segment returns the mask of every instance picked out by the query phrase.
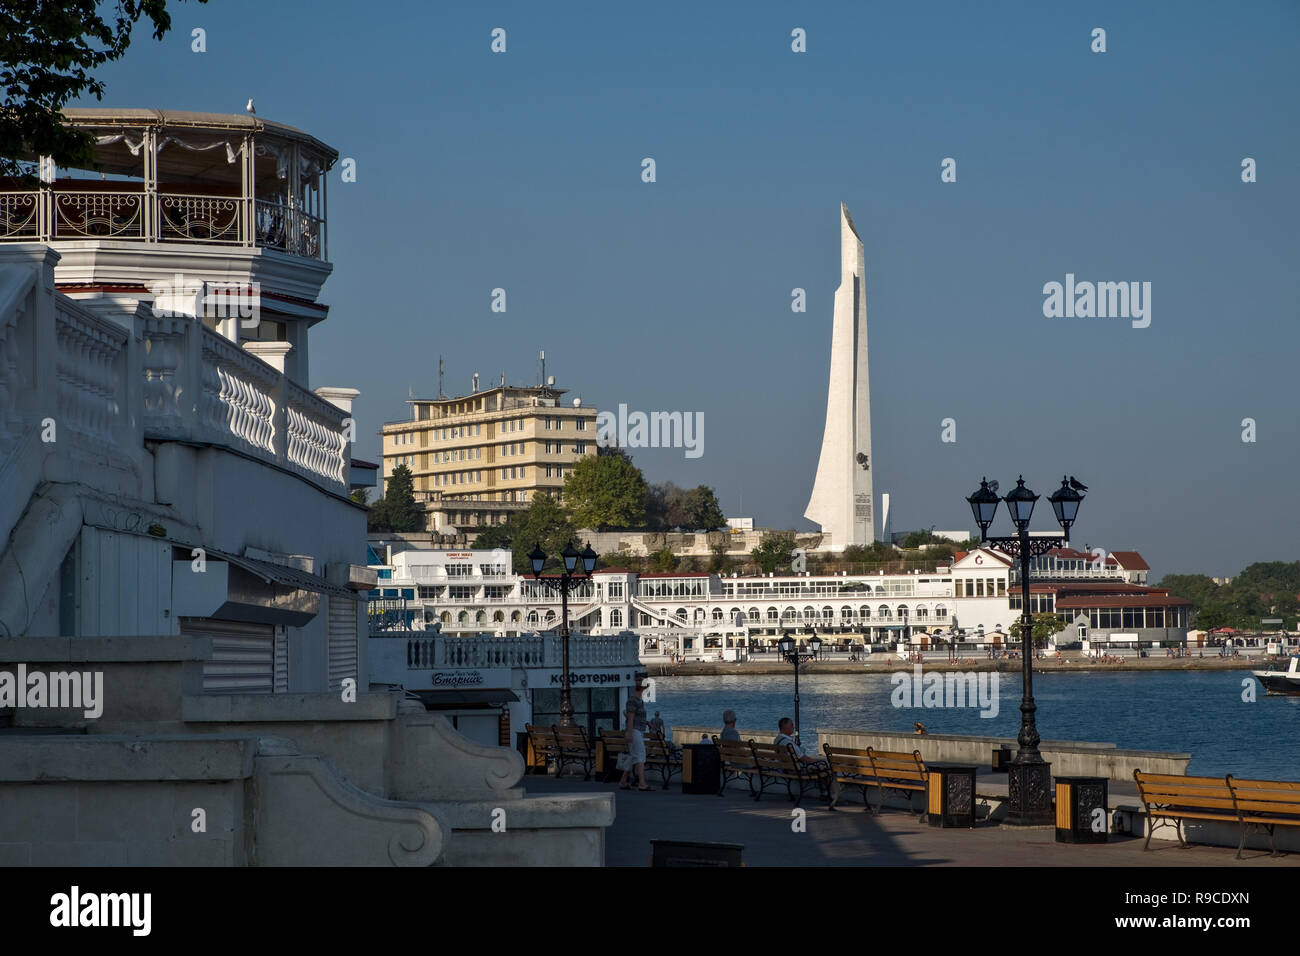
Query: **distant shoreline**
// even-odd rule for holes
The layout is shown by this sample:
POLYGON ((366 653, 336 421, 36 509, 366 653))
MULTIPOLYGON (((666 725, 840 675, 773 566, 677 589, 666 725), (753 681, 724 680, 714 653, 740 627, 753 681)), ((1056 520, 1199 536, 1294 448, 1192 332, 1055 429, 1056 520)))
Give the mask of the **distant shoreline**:
MULTIPOLYGON (((1265 669, 1286 665, 1260 658, 1220 659, 1217 654, 1213 657, 1127 659, 1119 663, 1090 663, 1082 657, 1066 658, 1059 663, 1053 658, 1033 661, 1034 673, 1112 673, 1122 671, 1223 671, 1265 669)), ((653 662, 646 665, 649 676, 665 676, 792 675, 791 664, 775 661, 713 662, 693 661, 676 664, 653 662)), ((800 668, 801 675, 830 674, 892 673, 901 670, 908 670, 914 665, 893 655, 873 655, 868 662, 820 661, 805 663, 800 668)), ((1023 661, 1003 659, 996 661, 981 659, 951 663, 945 658, 923 661, 921 665, 925 671, 980 671, 1020 673, 1023 661)))

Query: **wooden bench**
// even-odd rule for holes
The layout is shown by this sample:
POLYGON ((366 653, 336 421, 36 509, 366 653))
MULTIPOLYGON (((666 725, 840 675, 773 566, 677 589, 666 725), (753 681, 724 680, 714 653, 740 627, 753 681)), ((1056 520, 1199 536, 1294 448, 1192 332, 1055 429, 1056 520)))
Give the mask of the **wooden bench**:
POLYGON ((1239 779, 1229 774, 1222 778, 1155 774, 1134 771, 1134 777, 1150 823, 1144 849, 1148 849, 1153 832, 1161 826, 1173 826, 1181 846, 1188 847, 1183 831, 1182 821, 1187 819, 1235 822, 1239 825, 1239 842, 1235 858, 1240 859, 1246 837, 1253 828, 1267 833, 1272 855, 1279 855, 1274 842, 1274 831, 1277 826, 1300 826, 1300 782, 1239 779))
POLYGON ((751 796, 758 800, 768 787, 781 782, 786 786, 788 797, 799 805, 805 792, 811 787, 823 788, 825 777, 813 767, 808 767, 799 760, 790 745, 762 744, 751 740, 738 742, 723 740, 715 736, 713 740, 719 751, 721 770, 720 797, 730 780, 744 776, 750 788, 751 796), (794 788, 798 785, 797 796, 794 788))
POLYGON ((1134 770, 1134 778, 1149 821, 1144 850, 1149 849, 1150 840, 1156 829, 1166 826, 1173 826, 1182 847, 1188 846, 1182 831, 1182 820, 1195 819, 1240 823, 1233 794, 1226 777, 1213 777, 1155 774, 1134 770))
POLYGON ((1233 794, 1242 830, 1237 856, 1240 857, 1247 829, 1252 827, 1268 833, 1271 855, 1278 856, 1273 837, 1275 826, 1300 826, 1300 782, 1239 779, 1229 774, 1226 779, 1233 794))
POLYGON ((594 763, 594 750, 584 728, 576 726, 566 728, 557 725, 552 727, 556 748, 555 759, 557 763, 556 777, 562 775, 566 765, 575 764, 582 768, 585 780, 590 780, 594 763))
POLYGON ((530 767, 540 765, 541 772, 545 773, 550 762, 556 759, 558 750, 552 727, 538 725, 526 724, 525 729, 528 736, 530 752, 532 756, 528 763, 530 767))
POLYGON ((718 749, 720 765, 720 784, 718 795, 723 797, 726 786, 731 780, 744 777, 749 785, 752 797, 759 793, 754 784, 754 778, 759 775, 759 769, 749 742, 724 740, 715 735, 711 738, 718 749))
POLYGON ((868 789, 874 787, 880 796, 876 815, 883 809, 886 790, 893 790, 905 794, 911 808, 913 792, 926 792, 928 785, 928 772, 918 750, 907 752, 880 751, 869 747, 864 750, 832 747, 828 744, 823 746, 830 767, 832 786, 832 799, 829 809, 835 810, 840 795, 845 786, 855 786, 861 789, 864 801, 864 810, 869 810, 868 789))
POLYGON ((680 749, 675 748, 661 735, 648 732, 645 736, 646 758, 646 766, 655 770, 660 775, 663 789, 668 790, 673 775, 682 773, 682 755, 680 749))
POLYGON ((793 746, 789 744, 763 744, 750 741, 760 775, 759 798, 768 786, 778 783, 785 783, 788 796, 798 807, 807 789, 815 787, 824 793, 829 789, 827 772, 799 761, 793 746), (797 797, 793 789, 796 785, 798 789, 797 797))
POLYGON ((621 776, 622 771, 617 769, 617 760, 620 755, 628 752, 628 748, 624 730, 613 728, 600 728, 599 733, 599 738, 597 742, 597 771, 604 782, 612 782, 621 776))

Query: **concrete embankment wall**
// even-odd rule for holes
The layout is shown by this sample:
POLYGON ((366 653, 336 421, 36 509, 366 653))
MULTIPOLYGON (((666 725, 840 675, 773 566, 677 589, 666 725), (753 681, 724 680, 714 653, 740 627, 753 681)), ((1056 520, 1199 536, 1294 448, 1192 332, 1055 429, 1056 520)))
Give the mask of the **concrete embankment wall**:
MULTIPOLYGON (((838 729, 825 729, 816 731, 818 745, 828 744, 833 747, 911 752, 917 749, 925 762, 990 766, 994 747, 1009 746, 1015 752, 1017 744, 1014 738, 969 735, 919 734, 838 729)), ((1080 741, 1044 741, 1039 745, 1043 758, 1051 763, 1053 776, 1095 776, 1132 782, 1134 770, 1166 774, 1185 774, 1191 754, 1121 749, 1112 743, 1080 741)), ((701 736, 719 734, 722 728, 673 726, 673 739, 677 744, 698 742, 701 736)), ((741 738, 767 742, 773 739, 776 730, 754 730, 740 729, 741 738)))

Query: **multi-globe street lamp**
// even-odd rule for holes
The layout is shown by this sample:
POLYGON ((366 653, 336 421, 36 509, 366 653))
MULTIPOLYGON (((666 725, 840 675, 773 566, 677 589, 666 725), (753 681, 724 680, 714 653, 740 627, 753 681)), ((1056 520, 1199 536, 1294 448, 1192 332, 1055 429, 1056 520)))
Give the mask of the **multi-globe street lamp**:
POLYGON ((815 635, 807 641, 811 654, 801 654, 797 649, 797 645, 790 632, 786 630, 778 644, 778 649, 783 656, 794 665, 795 680, 794 695, 794 711, 795 739, 799 739, 800 720, 799 711, 799 669, 801 664, 815 658, 820 650, 822 643, 821 639, 815 635))
POLYGON ((538 543, 529 555, 533 578, 560 595, 562 603, 561 625, 562 659, 560 726, 568 728, 574 726, 570 679, 569 652, 568 594, 590 579, 598 557, 589 544, 579 553, 571 540, 561 553, 563 569, 558 578, 541 576, 547 557, 538 543))
POLYGON ((1054 822, 1050 768, 1039 752, 1040 737, 1036 727, 1036 706, 1032 692, 1033 628, 1030 592, 1030 570, 1032 559, 1057 547, 1068 546, 1070 529, 1076 518, 1086 487, 1071 478, 1063 478, 1061 487, 1049 498, 1065 537, 1029 537, 1029 523, 1038 496, 1025 487, 1022 475, 1016 487, 1002 499, 984 478, 979 489, 967 499, 980 530, 981 544, 990 544, 1020 562, 1022 598, 1021 632, 1022 644, 1022 720, 1018 738, 1019 749, 1009 766, 1008 786, 1009 810, 1006 823, 1017 825, 1047 825, 1054 822), (987 532, 1001 501, 1005 502, 1018 534, 1008 537, 988 537, 987 532))

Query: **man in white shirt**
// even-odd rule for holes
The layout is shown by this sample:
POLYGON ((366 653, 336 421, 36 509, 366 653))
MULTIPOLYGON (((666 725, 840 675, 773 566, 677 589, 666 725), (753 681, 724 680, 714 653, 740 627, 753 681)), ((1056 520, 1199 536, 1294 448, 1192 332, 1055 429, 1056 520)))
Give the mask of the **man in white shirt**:
POLYGON ((806 755, 803 749, 793 736, 795 727, 791 718, 787 717, 780 719, 778 735, 774 738, 773 743, 777 745, 788 745, 793 748, 796 758, 808 769, 821 774, 829 771, 829 766, 826 760, 806 755))

